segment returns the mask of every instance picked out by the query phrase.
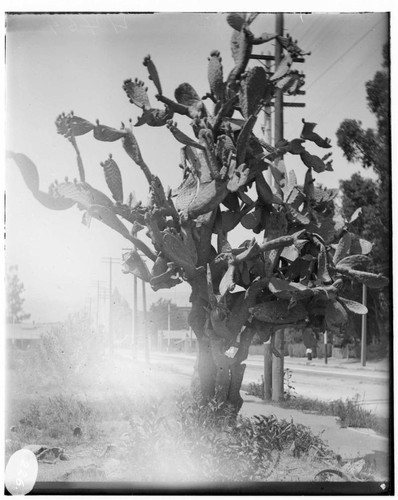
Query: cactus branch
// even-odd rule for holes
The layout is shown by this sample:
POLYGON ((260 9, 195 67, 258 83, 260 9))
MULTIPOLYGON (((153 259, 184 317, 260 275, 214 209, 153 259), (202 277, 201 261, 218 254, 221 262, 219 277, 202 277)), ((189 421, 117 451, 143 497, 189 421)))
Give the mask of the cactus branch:
POLYGON ((75 138, 73 134, 68 138, 68 139, 74 148, 75 149, 77 162, 80 180, 81 182, 85 182, 85 173, 83 163, 77 143, 75 138))

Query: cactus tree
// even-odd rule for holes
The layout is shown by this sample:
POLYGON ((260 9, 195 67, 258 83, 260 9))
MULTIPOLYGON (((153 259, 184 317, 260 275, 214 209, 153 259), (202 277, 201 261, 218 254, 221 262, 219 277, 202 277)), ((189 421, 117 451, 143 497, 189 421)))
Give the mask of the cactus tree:
POLYGON ((225 79, 220 52, 212 51, 208 59, 209 92, 202 98, 189 83, 182 83, 175 89, 174 100, 164 95, 156 66, 149 55, 143 62, 155 87, 160 108, 152 108, 145 83, 136 79, 126 79, 123 88, 130 102, 143 111, 137 123, 116 128, 87 120, 72 113, 60 115, 56 121, 57 131, 71 143, 77 156, 79 180, 51 184, 49 192, 40 191, 38 171, 32 161, 22 153, 9 152, 9 157, 16 162, 28 187, 36 199, 50 209, 63 210, 75 205, 84 212, 83 222, 87 224, 93 216, 130 241, 136 249, 124 256, 124 270, 149 283, 154 290, 173 287, 184 281, 190 284, 192 309, 189 320, 199 344, 198 367, 199 387, 204 400, 215 397, 239 410, 242 403, 240 390, 250 343, 256 332, 262 341, 267 341, 276 329, 290 326, 335 329, 347 322, 349 313, 366 314, 366 307, 340 296, 340 291, 345 280, 356 280, 374 287, 384 286, 385 278, 361 270, 367 262, 371 244, 350 233, 350 221, 336 220, 333 204, 337 191, 315 187, 313 174, 333 169, 329 154, 317 156, 307 151, 306 146, 310 142, 322 149, 330 149, 330 141, 314 133, 315 123, 304 122, 298 137, 271 145, 255 135, 254 130, 258 115, 265 106, 270 106, 277 89, 294 96, 303 84, 303 76, 292 68, 293 58, 304 53, 291 38, 266 33, 256 37, 250 26, 256 16, 234 13, 226 17, 232 29, 231 47, 234 65, 225 79), (101 164, 113 200, 87 182, 77 143, 78 136, 91 133, 96 140, 121 144, 126 153, 141 170, 148 182, 150 195, 148 204, 144 205, 130 197, 125 201, 120 169, 111 154, 101 164), (153 175, 135 138, 133 128, 144 125, 154 127, 166 126, 175 140, 181 143, 181 155, 175 166, 183 171, 181 184, 173 190, 165 191, 161 179, 153 175), (284 56, 272 75, 261 66, 247 67, 253 46, 271 41, 281 44, 284 56), (241 226, 251 236, 234 249, 228 241, 228 233, 241 226), (286 171, 285 156, 292 162, 302 162, 308 168, 301 184, 292 170, 286 171), (178 115, 191 121, 192 135, 185 135, 174 121, 178 115), (146 244, 138 234, 144 227, 151 242, 146 244), (263 171, 270 171, 272 182, 267 182, 263 171), (236 348, 234 356, 228 355, 232 346, 236 348))

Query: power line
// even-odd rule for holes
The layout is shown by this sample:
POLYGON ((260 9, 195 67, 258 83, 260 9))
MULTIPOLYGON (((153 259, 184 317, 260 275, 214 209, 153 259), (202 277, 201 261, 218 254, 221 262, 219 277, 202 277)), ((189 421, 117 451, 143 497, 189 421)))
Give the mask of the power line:
POLYGON ((337 63, 355 47, 379 24, 380 24, 383 19, 381 19, 376 23, 364 34, 352 45, 340 56, 330 65, 307 87, 307 91, 308 90, 318 81, 330 71, 337 63))

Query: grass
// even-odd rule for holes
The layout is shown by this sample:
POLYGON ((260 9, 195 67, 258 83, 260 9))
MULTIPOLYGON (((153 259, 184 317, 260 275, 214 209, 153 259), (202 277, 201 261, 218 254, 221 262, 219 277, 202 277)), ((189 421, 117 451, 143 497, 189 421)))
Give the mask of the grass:
MULTIPOLYGON (((276 403, 280 407, 315 413, 320 415, 335 416, 339 418, 340 427, 367 428, 383 434, 388 435, 389 431, 389 421, 387 418, 379 417, 371 410, 367 409, 362 406, 359 393, 354 397, 350 398, 327 401, 298 396, 293 393, 294 389, 291 385, 290 378, 285 376, 285 398, 283 401, 276 403)), ((264 399, 264 395, 263 382, 251 383, 244 388, 248 394, 264 399)))
POLYGON ((248 418, 234 416, 229 409, 213 400, 204 406, 187 391, 177 397, 177 403, 170 406, 170 401, 148 397, 140 403, 115 397, 90 404, 77 398, 60 394, 45 399, 32 402, 19 412, 16 430, 12 433, 18 449, 26 444, 41 444, 62 446, 73 455, 73 449, 83 444, 88 449, 95 449, 98 444, 114 443, 115 457, 120 463, 120 473, 127 479, 156 482, 199 482, 264 481, 276 470, 282 453, 293 450, 295 458, 314 452, 323 457, 331 456, 332 452, 319 436, 313 434, 308 427, 278 419, 274 416, 256 416, 248 418), (106 425, 113 422, 115 426, 112 437, 104 432, 106 425), (73 429, 78 425, 82 430, 82 437, 74 438, 73 429), (120 431, 123 426, 127 432, 120 431))
POLYGON ((32 443, 55 442, 64 446, 76 442, 74 431, 77 427, 86 440, 92 440, 99 436, 99 431, 97 421, 97 415, 90 404, 73 396, 69 396, 62 394, 58 394, 46 399, 37 398, 29 403, 24 408, 20 410, 16 417, 15 431, 21 441, 32 443))

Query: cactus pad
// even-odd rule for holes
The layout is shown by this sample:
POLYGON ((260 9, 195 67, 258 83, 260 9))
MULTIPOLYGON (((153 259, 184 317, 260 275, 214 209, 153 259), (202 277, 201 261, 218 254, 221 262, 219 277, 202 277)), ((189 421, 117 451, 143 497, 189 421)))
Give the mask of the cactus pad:
POLYGON ((151 280, 151 275, 145 263, 136 250, 132 250, 127 253, 123 254, 122 272, 126 274, 128 273, 132 274, 136 276, 143 281, 148 282, 151 280))
POLYGON ((153 127, 158 127, 163 126, 174 116, 174 112, 167 107, 163 110, 152 108, 148 110, 146 109, 144 110, 142 115, 138 119, 134 126, 137 127, 146 124, 153 127))
POLYGON ((147 89, 143 81, 136 79, 133 81, 130 79, 124 81, 123 87, 128 97, 130 102, 135 105, 142 109, 150 109, 151 107, 147 92, 147 89))
POLYGON ((140 149, 136 140, 132 132, 128 130, 127 133, 123 139, 122 144, 123 142, 123 147, 128 155, 139 165, 143 163, 143 159, 141 155, 140 149))
POLYGON ((280 36, 277 37, 278 42, 290 53, 292 57, 296 57, 300 56, 309 55, 312 53, 310 52, 304 52, 297 44, 297 39, 295 42, 292 38, 288 33, 286 37, 280 36))
POLYGON ((234 13, 229 13, 227 16, 227 21, 230 26, 235 30, 239 32, 240 31, 241 31, 245 23, 246 19, 245 15, 244 13, 232 12, 234 13))
POLYGON ((300 157, 303 163, 309 168, 314 170, 315 172, 320 173, 326 170, 326 166, 322 159, 315 155, 311 155, 308 151, 304 150, 300 155, 300 157))
POLYGON ((203 150, 204 148, 202 145, 192 139, 177 128, 177 123, 172 121, 173 120, 169 120, 167 123, 167 127, 171 132, 177 141, 185 145, 186 145, 203 150))
POLYGON ((212 93, 217 100, 223 101, 224 94, 223 71, 221 60, 220 52, 216 50, 212 51, 208 60, 208 79, 210 88, 212 93))
POLYGON ((288 74, 292 65, 293 61, 290 55, 289 54, 285 54, 285 55, 280 62, 274 73, 271 78, 272 81, 278 80, 278 79, 282 78, 288 74))
POLYGON ((100 124, 97 119, 94 129, 94 136, 97 140, 105 142, 114 142, 126 136, 126 130, 120 130, 100 124))
POLYGON ((147 67, 149 75, 149 79, 152 80, 157 90, 158 94, 162 95, 162 89, 160 81, 156 67, 152 60, 150 55, 149 55, 144 58, 143 65, 147 67))
POLYGON ((118 166, 110 154, 109 157, 105 162, 101 162, 101 166, 104 168, 105 179, 115 201, 119 203, 123 203, 123 188, 120 170, 118 166))
POLYGON ((39 176, 37 168, 35 164, 25 155, 21 153, 15 153, 8 151, 7 153, 7 157, 13 159, 17 165, 21 173, 26 185, 32 193, 36 193, 39 189, 39 176))
POLYGON ((288 301, 276 300, 274 301, 264 302, 250 309, 251 314, 260 321, 277 325, 290 324, 304 320, 307 316, 307 312, 304 306, 300 302, 295 306, 290 309, 288 301))
POLYGON ((241 87, 239 95, 240 104, 243 116, 247 119, 251 115, 256 113, 259 105, 264 97, 267 85, 267 76, 264 68, 260 66, 256 66, 242 76, 240 86, 241 87))
POLYGON ((192 86, 188 83, 181 83, 175 91, 175 97, 178 103, 188 107, 195 105, 199 102, 202 102, 199 96, 192 86))
POLYGON ((95 128, 93 124, 85 119, 75 116, 73 112, 72 112, 67 115, 63 113, 58 116, 55 123, 57 128, 57 132, 67 138, 71 136, 78 136, 86 134, 95 128))

